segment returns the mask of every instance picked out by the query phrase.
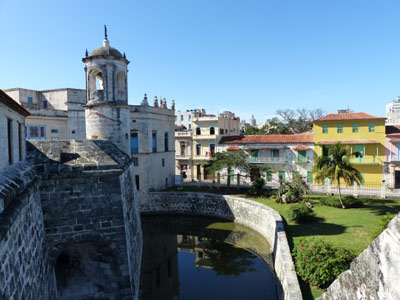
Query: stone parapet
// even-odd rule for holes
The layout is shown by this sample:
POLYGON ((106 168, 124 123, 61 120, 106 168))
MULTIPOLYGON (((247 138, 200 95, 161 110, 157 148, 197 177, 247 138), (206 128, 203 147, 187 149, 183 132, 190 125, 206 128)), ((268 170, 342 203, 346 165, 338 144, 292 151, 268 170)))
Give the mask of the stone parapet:
POLYGON ((274 270, 279 280, 278 289, 278 294, 281 299, 302 299, 302 295, 294 268, 294 266, 281 217, 276 211, 262 204, 249 200, 237 197, 213 194, 200 193, 158 192, 149 193, 147 202, 141 205, 141 214, 147 214, 162 213, 175 214, 198 215, 217 217, 236 222, 240 224, 248 227, 258 232, 270 243, 273 248, 273 264, 274 270))
POLYGON ((370 245, 367 249, 362 252, 352 263, 350 269, 344 272, 334 281, 323 295, 317 299, 322 300, 347 299, 376 299, 395 300, 400 299, 400 214, 398 214, 389 224, 387 229, 382 232, 370 245))

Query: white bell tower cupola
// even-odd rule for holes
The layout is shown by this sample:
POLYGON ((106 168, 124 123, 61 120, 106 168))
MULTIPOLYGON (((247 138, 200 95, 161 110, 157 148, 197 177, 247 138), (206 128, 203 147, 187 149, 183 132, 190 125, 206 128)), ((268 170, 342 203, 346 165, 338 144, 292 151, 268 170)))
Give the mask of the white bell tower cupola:
POLYGON ((125 53, 123 55, 116 49, 111 47, 107 35, 107 28, 105 25, 105 36, 103 41, 103 45, 93 50, 89 55, 86 49, 85 57, 81 60, 85 63, 87 103, 85 107, 86 129, 86 137, 89 139, 96 139, 109 140, 113 142, 122 150, 130 155, 130 142, 129 138, 130 128, 130 111, 128 106, 127 79, 128 66, 129 62, 126 58, 125 53))

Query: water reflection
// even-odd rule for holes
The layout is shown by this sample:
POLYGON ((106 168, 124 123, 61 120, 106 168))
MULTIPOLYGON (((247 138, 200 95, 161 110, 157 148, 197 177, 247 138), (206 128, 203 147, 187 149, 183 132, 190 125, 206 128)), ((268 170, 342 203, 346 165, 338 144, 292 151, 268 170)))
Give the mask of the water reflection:
POLYGON ((259 235, 246 227, 212 218, 167 216, 142 216, 142 224, 144 236, 141 294, 143 300, 206 299, 276 299, 274 276, 267 264, 271 258, 271 248, 265 240, 261 240, 259 235), (259 254, 263 259, 258 258, 259 254))

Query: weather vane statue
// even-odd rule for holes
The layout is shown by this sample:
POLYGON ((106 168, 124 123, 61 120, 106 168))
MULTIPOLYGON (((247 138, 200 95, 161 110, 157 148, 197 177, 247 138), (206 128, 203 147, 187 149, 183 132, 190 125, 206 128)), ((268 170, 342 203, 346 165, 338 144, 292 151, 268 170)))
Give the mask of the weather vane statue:
POLYGON ((107 39, 107 27, 108 26, 104 25, 105 39, 107 39))

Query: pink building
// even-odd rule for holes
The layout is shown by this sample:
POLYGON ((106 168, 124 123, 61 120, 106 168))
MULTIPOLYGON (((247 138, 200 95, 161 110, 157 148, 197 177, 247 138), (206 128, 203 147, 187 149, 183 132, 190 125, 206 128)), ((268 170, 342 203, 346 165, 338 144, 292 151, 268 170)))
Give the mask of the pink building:
POLYGON ((384 176, 386 184, 391 188, 400 189, 400 125, 390 125, 386 126, 385 157, 384 172, 384 176))

